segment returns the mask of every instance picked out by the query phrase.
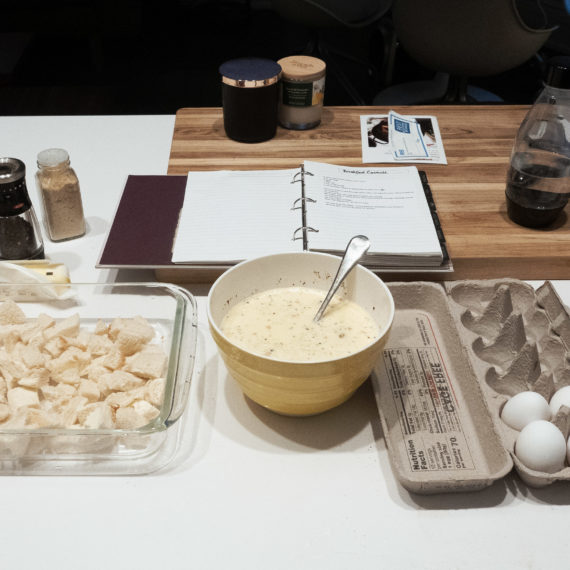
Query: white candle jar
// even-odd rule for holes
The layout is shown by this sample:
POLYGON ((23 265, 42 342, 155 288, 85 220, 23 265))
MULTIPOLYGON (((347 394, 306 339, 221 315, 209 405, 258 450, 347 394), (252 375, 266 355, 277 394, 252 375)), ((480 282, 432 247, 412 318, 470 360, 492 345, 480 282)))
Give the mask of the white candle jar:
POLYGON ((326 66, 325 62, 317 58, 308 56, 290 56, 280 59, 278 62, 282 69, 280 89, 278 118, 280 125, 288 129, 301 130, 311 129, 320 124, 324 97, 326 66))

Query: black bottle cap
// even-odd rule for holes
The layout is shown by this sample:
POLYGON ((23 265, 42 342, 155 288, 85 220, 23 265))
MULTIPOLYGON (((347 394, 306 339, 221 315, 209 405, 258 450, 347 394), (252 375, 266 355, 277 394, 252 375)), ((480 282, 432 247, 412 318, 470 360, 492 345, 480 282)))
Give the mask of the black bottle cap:
POLYGON ((553 87, 563 89, 570 89, 570 56, 556 56, 548 60, 548 66, 546 84, 553 87))

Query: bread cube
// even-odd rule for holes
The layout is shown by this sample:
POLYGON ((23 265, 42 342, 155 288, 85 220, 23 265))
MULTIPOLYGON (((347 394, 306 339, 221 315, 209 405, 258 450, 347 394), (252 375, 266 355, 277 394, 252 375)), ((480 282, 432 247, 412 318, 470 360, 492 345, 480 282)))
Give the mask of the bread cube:
POLYGON ((127 392, 120 391, 110 393, 105 399, 106 403, 115 409, 119 407, 126 407, 130 405, 137 399, 138 395, 135 389, 127 392))
POLYGON ((117 347, 113 345, 109 352, 103 356, 101 361, 104 366, 112 370, 116 370, 122 367, 124 363, 124 356, 121 352, 117 347))
POLYGON ((145 420, 145 424, 149 422, 155 418, 159 415, 159 410, 151 404, 145 400, 137 400, 132 404, 132 408, 145 420))
POLYGON ((78 335, 80 327, 80 319, 78 314, 74 314, 58 322, 53 326, 44 331, 44 335, 47 340, 50 340, 56 337, 73 337, 78 335))
POLYGON ((113 350, 114 346, 113 341, 105 335, 100 335, 94 334, 90 336, 87 345, 87 349, 92 356, 99 356, 104 355, 113 350))
POLYGON ((13 382, 11 381, 17 380, 21 378, 26 374, 27 370, 23 365, 13 361, 7 353, 0 351, 0 373, 5 380, 9 387, 13 382))
POLYGON ((20 327, 16 325, 9 325, 1 326, 0 324, 0 344, 6 351, 11 352, 14 348, 21 340, 20 331, 20 327))
POLYGON ((99 387, 102 393, 106 395, 112 392, 122 391, 124 392, 143 386, 145 382, 143 379, 126 371, 120 370, 116 370, 102 376, 99 381, 99 387))
POLYGON ((112 321, 109 330, 109 336, 115 341, 120 333, 127 331, 134 335, 139 336, 144 339, 144 342, 148 342, 154 337, 154 330, 147 320, 140 316, 136 316, 131 318, 117 318, 112 321))
POLYGON ((59 403, 69 401, 76 393, 76 388, 72 385, 71 385, 61 383, 56 385, 44 385, 39 388, 39 392, 42 398, 53 403, 59 403))
POLYGON ((7 391, 7 400, 11 410, 15 411, 22 407, 40 407, 40 402, 36 391, 21 387, 15 387, 7 391))
POLYGON ((97 402, 100 397, 100 391, 97 382, 87 379, 83 379, 80 383, 78 391, 79 395, 84 397, 90 402, 97 402))
POLYGON ((37 318, 23 326, 21 329, 20 334, 22 341, 28 344, 35 344, 39 346, 44 346, 46 339, 44 334, 44 331, 50 327, 55 325, 55 319, 43 313, 41 313, 37 318))
POLYGON ((43 385, 47 385, 50 379, 49 371, 45 368, 38 368, 32 370, 26 375, 17 381, 17 385, 23 387, 36 389, 43 385))
POLYGON ((132 429, 143 426, 147 423, 143 417, 132 407, 127 407, 123 408, 121 407, 116 410, 115 417, 115 424, 117 428, 122 429, 132 429))
POLYGON ((80 375, 79 367, 77 367, 64 370, 58 373, 52 373, 51 380, 57 382, 71 385, 77 387, 81 383, 82 379, 80 375))
POLYGON ((143 350, 127 358, 124 369, 140 377, 150 379, 158 378, 164 375, 167 361, 167 356, 159 345, 147 345, 143 350))
POLYGON ((26 367, 31 368, 36 368, 45 366, 46 358, 45 356, 35 344, 29 344, 23 346, 21 354, 22 360, 26 367))
POLYGON ((26 317, 24 313, 16 303, 13 300, 9 299, 0 304, 0 324, 5 325, 21 324, 26 322, 26 317))
POLYGON ((146 386, 146 392, 145 399, 154 406, 158 408, 161 406, 164 398, 165 383, 166 383, 164 378, 156 378, 156 379, 149 381, 146 386))
POLYGON ((88 402, 87 398, 80 396, 76 396, 71 398, 63 410, 62 417, 62 423, 64 427, 70 427, 74 425, 77 421, 78 412, 85 406, 88 402))
POLYGON ((43 351, 47 354, 54 358, 58 357, 67 347, 65 343, 61 337, 55 336, 57 337, 50 338, 43 346, 43 351))
POLYGON ((59 356, 46 363, 46 367, 50 372, 53 380, 59 382, 64 382, 68 384, 77 384, 81 381, 81 376, 89 361, 89 355, 76 347, 69 347, 59 356))
POLYGON ((109 373, 109 369, 104 366, 98 362, 94 361, 84 369, 82 376, 93 382, 98 383, 101 377, 102 376, 109 373))
POLYGON ((94 334, 99 335, 107 335, 109 330, 109 325, 103 321, 104 320, 99 319, 96 324, 94 331, 94 334))
POLYGON ((53 427, 57 426, 59 422, 59 418, 55 416, 47 411, 42 409, 30 408, 25 409, 26 421, 26 426, 32 428, 53 427))
POLYGON ((137 315, 137 317, 126 319, 115 319, 111 324, 109 331, 109 335, 124 355, 131 355, 138 351, 154 337, 154 328, 143 318, 137 315))
POLYGON ((37 317, 36 319, 36 323, 37 327, 43 330, 45 330, 50 327, 55 325, 56 323, 55 319, 49 315, 48 315, 44 313, 40 313, 37 317))
POLYGON ((80 330, 76 336, 66 336, 62 337, 65 344, 69 347, 76 347, 83 351, 87 351, 89 341, 92 335, 89 331, 85 330, 80 330))
POLYGON ((78 422, 84 427, 90 429, 113 429, 115 426, 113 418, 113 413, 110 407, 103 402, 99 402, 95 403, 89 404, 78 412, 78 422))

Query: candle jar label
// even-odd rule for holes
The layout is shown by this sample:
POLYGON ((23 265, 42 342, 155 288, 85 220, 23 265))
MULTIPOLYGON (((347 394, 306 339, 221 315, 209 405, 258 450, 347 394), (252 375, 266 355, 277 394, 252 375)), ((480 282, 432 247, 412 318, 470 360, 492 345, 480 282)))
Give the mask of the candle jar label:
POLYGON ((282 80, 282 103, 286 105, 297 107, 307 107, 323 103, 324 93, 325 78, 323 77, 315 81, 307 82, 292 81, 282 80))

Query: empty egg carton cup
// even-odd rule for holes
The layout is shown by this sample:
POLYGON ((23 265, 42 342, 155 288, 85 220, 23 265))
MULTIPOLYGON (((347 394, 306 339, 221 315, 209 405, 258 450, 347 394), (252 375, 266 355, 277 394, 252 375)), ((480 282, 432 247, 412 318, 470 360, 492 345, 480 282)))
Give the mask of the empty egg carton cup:
MULTIPOLYGON (((524 482, 535 487, 541 487, 558 480, 570 480, 570 466, 552 474, 533 471, 521 464, 513 453, 518 432, 505 424, 500 418, 502 407, 511 396, 526 390, 536 391, 548 400, 557 389, 570 384, 570 317, 552 285, 546 281, 538 290, 519 280, 499 279, 448 282, 444 284, 422 282, 389 284, 396 306, 396 314, 390 337, 372 378, 392 465, 400 482, 411 491, 422 493, 450 492, 483 488, 505 475, 514 467, 524 482)), ((563 407, 553 421, 567 438, 570 427, 570 410, 563 407)))

